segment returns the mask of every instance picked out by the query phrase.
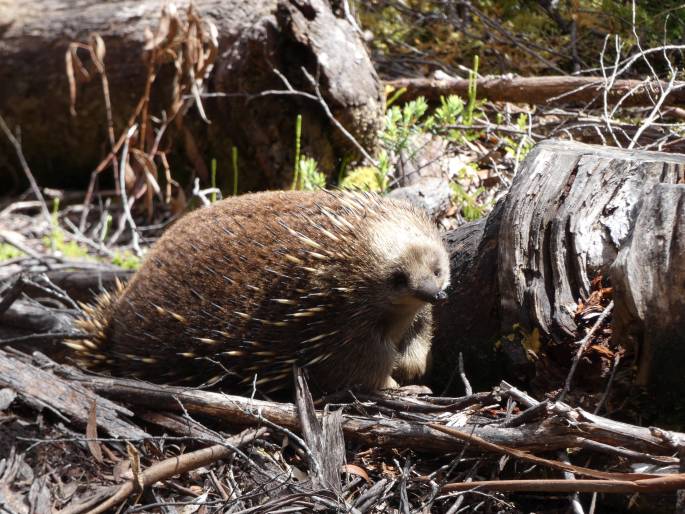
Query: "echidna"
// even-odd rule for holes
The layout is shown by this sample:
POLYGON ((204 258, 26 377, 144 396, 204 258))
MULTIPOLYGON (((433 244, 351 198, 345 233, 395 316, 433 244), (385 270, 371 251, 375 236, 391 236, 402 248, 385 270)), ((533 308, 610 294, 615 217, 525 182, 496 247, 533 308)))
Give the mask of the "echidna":
POLYGON ((93 336, 87 340, 69 342, 82 366, 162 382, 221 383, 235 388, 255 382, 265 393, 291 386, 293 365, 307 368, 311 385, 322 394, 351 386, 369 390, 392 387, 421 376, 426 370, 432 334, 431 304, 444 298, 449 281, 449 258, 436 227, 424 213, 405 203, 386 199, 370 193, 320 192, 270 192, 249 194, 220 201, 183 217, 160 238, 126 288, 101 296, 97 304, 87 309, 87 318, 79 321, 80 328, 93 336))

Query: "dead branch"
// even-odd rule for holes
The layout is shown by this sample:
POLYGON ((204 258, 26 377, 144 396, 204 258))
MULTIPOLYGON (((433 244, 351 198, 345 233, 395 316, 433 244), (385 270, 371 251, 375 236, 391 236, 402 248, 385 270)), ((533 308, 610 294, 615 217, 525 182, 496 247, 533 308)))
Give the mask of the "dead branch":
MULTIPOLYGON (((606 80, 600 77, 549 76, 527 77, 511 77, 498 76, 477 79, 477 96, 488 100, 539 105, 560 105, 590 103, 601 97, 606 90, 608 102, 617 102, 623 100, 624 106, 652 106, 655 98, 664 90, 669 90, 670 94, 663 98, 662 106, 679 106, 685 102, 685 82, 675 82, 670 88, 667 82, 645 81, 630 79, 615 80, 608 90, 606 80)), ((421 96, 432 102, 438 102, 441 96, 456 95, 464 97, 468 96, 469 79, 453 78, 436 79, 426 78, 402 78, 386 81, 386 85, 396 89, 407 88, 398 101, 409 101, 421 96)))
POLYGON ((653 478, 658 476, 653 474, 642 474, 638 473, 634 474, 603 472, 548 459, 541 458, 513 448, 509 448, 491 443, 477 436, 457 430, 453 428, 429 422, 428 426, 436 430, 450 435, 462 441, 472 442, 477 445, 490 451, 505 454, 526 461, 556 469, 571 472, 582 475, 605 479, 616 480, 622 480, 627 478, 640 479, 653 478))
POLYGON ((572 380, 581 357, 587 348, 593 336, 597 330, 602 325, 613 309, 614 304, 612 300, 595 322, 595 323, 582 340, 578 344, 578 349, 573 359, 572 364, 564 384, 562 391, 558 397, 558 401, 563 401, 566 394, 570 391, 572 380))
POLYGON ((6 123, 4 118, 0 115, 0 128, 14 148, 18 159, 21 165, 22 169, 28 180, 32 191, 40 203, 41 212, 47 223, 50 224, 51 220, 50 213, 44 198, 25 157, 19 140, 14 135, 6 123))
MULTIPOLYGON (((208 416, 239 426, 252 426, 265 420, 288 430, 300 430, 300 420, 293 405, 192 389, 153 384, 132 380, 89 376, 69 366, 55 364, 42 355, 35 352, 33 358, 41 362, 43 367, 50 364, 57 373, 105 396, 150 409, 180 412, 180 404, 188 413, 208 416)), ((493 424, 481 425, 475 420, 465 429, 489 442, 530 451, 581 447, 584 441, 591 440, 640 452, 665 455, 672 453, 674 441, 685 441, 685 434, 670 431, 667 439, 652 430, 620 423, 556 403, 552 416, 515 428, 502 428, 493 424)), ((422 422, 397 417, 389 418, 343 414, 342 429, 346 439, 372 446, 420 449, 425 452, 441 452, 458 450, 461 445, 456 443, 453 436, 439 433, 422 422)), ((365 409, 372 409, 372 404, 365 409)))
POLYGON ((622 493, 653 493, 679 490, 685 487, 685 474, 673 474, 654 478, 634 480, 577 480, 555 479, 525 480, 509 480, 479 481, 447 484, 441 488, 443 492, 469 491, 512 492, 518 491, 537 492, 557 492, 562 493, 585 492, 596 492, 617 494, 622 493))
POLYGON ((265 428, 254 430, 246 430, 228 439, 225 444, 219 444, 184 454, 179 456, 166 459, 151 466, 136 477, 132 478, 122 485, 117 492, 106 501, 91 510, 89 514, 100 514, 122 503, 130 495, 137 491, 139 487, 147 487, 158 481, 170 479, 172 477, 209 464, 229 456, 234 451, 232 447, 241 447, 260 437, 266 432, 265 428))

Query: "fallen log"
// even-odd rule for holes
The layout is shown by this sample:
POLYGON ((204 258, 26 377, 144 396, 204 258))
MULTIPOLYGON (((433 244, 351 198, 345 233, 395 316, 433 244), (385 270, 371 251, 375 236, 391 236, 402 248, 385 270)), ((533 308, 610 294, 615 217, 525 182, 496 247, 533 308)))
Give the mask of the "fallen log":
MULTIPOLYGON (((203 122, 195 106, 186 113, 182 126, 168 125, 168 134, 159 147, 166 152, 172 141, 183 141, 184 149, 169 156, 173 172, 190 163, 198 175, 208 180, 209 160, 217 158, 218 184, 227 184, 231 175, 231 145, 239 148, 240 174, 238 185, 241 190, 290 185, 293 170, 295 122, 298 114, 303 115, 302 152, 317 159, 322 170, 333 173, 340 159, 358 154, 357 147, 339 131, 315 97, 315 89, 303 70, 317 80, 322 98, 333 115, 364 147, 373 151, 382 114, 382 89, 360 37, 346 19, 336 17, 324 0, 264 0, 259 2, 194 0, 191 14, 188 0, 179 0, 173 11, 182 19, 193 16, 200 20, 196 28, 208 42, 216 29, 212 66, 196 70, 206 72, 204 92, 226 95, 202 100, 211 125, 203 122), (297 91, 307 92, 309 97, 287 90, 285 80, 297 91)), ((143 124, 171 116, 174 88, 178 88, 172 61, 153 70, 150 102, 139 104, 147 88, 150 48, 164 48, 164 38, 180 37, 170 18, 160 21, 160 2, 153 0, 82 1, 77 3, 66 0, 8 0, 0 7, 0 113, 11 127, 21 129, 21 142, 26 159, 42 186, 86 184, 89 175, 111 150, 106 102, 98 71, 84 46, 70 52, 76 116, 70 115, 70 88, 65 60, 70 43, 90 43, 95 32, 103 39, 95 54, 102 52, 115 139, 124 132, 135 109, 150 111, 143 124), (158 31, 161 22, 167 31, 158 31)), ((12 176, 22 176, 13 150, 3 136, 0 142, 0 179, 9 184, 12 176)))
POLYGON ((16 392, 19 399, 39 411, 49 410, 59 418, 82 427, 87 425, 93 404, 95 403, 97 426, 113 437, 132 438, 146 437, 148 434, 134 424, 128 422, 124 417, 133 415, 131 411, 97 394, 77 383, 65 380, 48 371, 17 358, 11 353, 0 349, 0 388, 8 388, 16 392))
MULTIPOLYGON (((92 376, 66 365, 58 365, 36 352, 32 358, 44 367, 52 367, 55 374, 106 397, 140 408, 207 416, 238 427, 253 426, 268 422, 286 429, 298 431, 301 425, 296 408, 291 404, 187 388, 154 384, 129 379, 92 376)), ((603 443, 606 451, 612 453, 611 447, 625 448, 648 454, 669 454, 673 451, 673 446, 685 443, 685 433, 659 431, 620 423, 559 404, 549 408, 548 416, 517 427, 504 428, 492 423, 482 426, 482 418, 469 419, 461 429, 495 444, 531 451, 551 451, 556 449, 582 447, 589 441, 603 443)), ((372 446, 419 449, 424 452, 456 451, 462 444, 452 437, 426 426, 422 418, 418 420, 407 418, 348 414, 342 414, 341 425, 345 439, 372 446)), ((395 407, 392 411, 401 410, 411 411, 414 403, 430 405, 429 401, 412 400, 402 409, 395 407)), ((381 405, 385 396, 377 396, 376 400, 367 396, 368 411, 377 399, 381 405)), ((509 395, 513 388, 505 384, 502 393, 509 395)), ((22 361, 32 357, 17 355, 22 361)), ((640 458, 652 459, 651 455, 644 455, 640 458)))
POLYGON ((459 228, 445 236, 451 251, 453 284, 448 303, 437 312, 438 326, 434 346, 436 358, 435 387, 439 388, 454 371, 458 352, 464 352, 468 374, 479 385, 502 373, 500 357, 511 367, 528 365, 526 349, 520 344, 503 345, 501 352, 495 351, 494 342, 522 325, 528 333, 539 330, 540 340, 573 341, 580 332, 575 313, 579 302, 590 297, 593 279, 600 275, 611 282, 617 322, 612 326, 614 340, 634 352, 642 385, 651 385, 660 401, 669 402, 685 393, 678 371, 685 363, 683 291, 685 274, 682 258, 685 240, 685 155, 617 149, 563 141, 546 141, 533 148, 516 176, 508 194, 486 219, 459 228))
MULTIPOLYGON (((667 82, 645 81, 630 79, 617 79, 610 84, 602 77, 561 76, 519 77, 500 76, 479 78, 476 83, 478 97, 494 101, 540 105, 563 105, 584 104, 599 100, 596 106, 601 106, 605 89, 609 104, 615 104, 620 101, 625 106, 651 106, 668 87, 667 82)), ((403 78, 385 81, 386 85, 396 90, 406 89, 397 101, 404 102, 409 101, 421 96, 433 103, 438 102, 442 96, 455 95, 467 98, 469 90, 469 79, 451 78, 403 78)), ((663 105, 680 106, 685 102, 685 83, 677 82, 664 101, 663 105)))

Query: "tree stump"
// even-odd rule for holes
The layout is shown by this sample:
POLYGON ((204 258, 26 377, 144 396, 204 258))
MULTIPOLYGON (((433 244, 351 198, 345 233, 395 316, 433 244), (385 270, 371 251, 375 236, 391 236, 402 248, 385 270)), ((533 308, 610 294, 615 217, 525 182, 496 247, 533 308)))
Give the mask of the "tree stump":
MULTIPOLYGON (((226 184, 231 173, 231 146, 239 148, 240 175, 238 184, 241 190, 288 186, 292 180, 296 115, 303 115, 302 152, 317 159, 321 169, 332 173, 343 158, 358 156, 356 147, 333 125, 317 100, 294 94, 260 95, 266 91, 286 91, 282 75, 294 88, 315 96, 315 90, 302 69, 318 80, 322 97, 334 117, 369 151, 374 150, 383 112, 383 91, 360 37, 347 19, 336 17, 325 0, 193 0, 194 12, 216 26, 218 47, 212 73, 205 82, 207 91, 228 96, 204 99, 209 125, 200 120, 195 107, 188 111, 183 128, 168 127, 176 147, 183 146, 182 157, 170 160, 175 173, 192 165, 194 172, 206 178, 210 159, 217 158, 220 184, 226 184)), ((67 0, 3 0, 0 9, 0 113, 11 127, 20 127, 24 155, 41 185, 54 187, 85 186, 91 173, 111 149, 107 133, 107 118, 100 76, 77 86, 76 116, 70 116, 70 97, 65 58, 70 42, 87 42, 93 32, 101 36, 105 44, 104 63, 108 80, 116 138, 121 134, 144 91, 147 75, 145 60, 146 30, 155 32, 160 22, 161 4, 156 0, 73 1, 67 0)), ((150 101, 151 114, 161 119, 172 95, 174 63, 170 62, 157 72, 150 101)), ((12 146, 1 136, 0 141, 0 180, 22 177, 12 146)), ((184 18, 189 1, 177 1, 178 14, 184 18)), ((78 50, 82 60, 88 64, 87 52, 78 50)))
POLYGON ((494 342, 518 324, 553 341, 582 339, 574 315, 578 301, 589 296, 593 278, 602 275, 614 289, 615 314, 612 338, 636 352, 639 383, 663 391, 685 393, 679 374, 685 362, 685 155, 625 150, 564 141, 544 141, 532 149, 515 178, 510 191, 486 219, 460 227, 445 236, 451 251, 453 282, 449 302, 437 312, 438 325, 434 344, 437 390, 453 372, 459 351, 465 354, 467 375, 481 385, 502 375, 502 361, 515 366, 527 360, 521 345, 505 345, 496 353, 494 342))

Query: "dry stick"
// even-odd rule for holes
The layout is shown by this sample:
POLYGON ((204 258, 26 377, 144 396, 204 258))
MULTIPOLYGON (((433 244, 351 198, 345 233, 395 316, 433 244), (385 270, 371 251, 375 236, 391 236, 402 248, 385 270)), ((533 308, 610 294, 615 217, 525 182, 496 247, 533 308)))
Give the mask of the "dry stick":
MULTIPOLYGON (((570 494, 569 499, 571 506, 572 512, 575 514, 585 514, 583 507, 577 492, 570 494)), ((560 461, 566 464, 571 464, 568 455, 565 451, 560 450, 557 454, 560 461)), ((563 475, 566 481, 572 481, 576 480, 575 474, 569 471, 564 471, 563 475)))
POLYGON ((598 415, 607 399, 612 385, 614 380, 617 369, 620 362, 621 357, 621 353, 616 353, 611 371, 605 388, 603 392, 602 396, 599 401, 592 414, 598 415))
MULTIPOLYGON (((477 79, 478 95, 491 101, 499 101, 540 105, 555 105, 593 102, 606 91, 608 102, 619 102, 628 106, 653 106, 653 97, 662 88, 667 88, 667 81, 628 79, 613 79, 610 89, 605 88, 612 76, 606 73, 606 76, 593 76, 583 77, 554 75, 530 77, 517 77, 497 76, 477 79)), ((406 88, 406 92, 397 100, 403 103, 421 96, 432 102, 437 102, 441 96, 455 95, 464 96, 468 93, 469 79, 455 78, 440 79, 430 78, 401 78, 384 81, 385 85, 397 89, 406 88)), ((675 81, 672 93, 662 102, 666 106, 681 106, 685 98, 685 93, 682 89, 683 81, 675 81)), ((604 71, 615 68, 611 64, 603 65, 604 71)))
POLYGON ((0 315, 4 314, 21 295, 27 282, 21 274, 12 283, 1 291, 2 297, 0 297, 0 315))
MULTIPOLYGON (((85 224, 94 191, 95 183, 98 174, 102 172, 108 166, 110 162, 114 161, 113 168, 118 169, 118 163, 116 159, 116 155, 126 139, 128 131, 142 111, 144 98, 141 98, 138 103, 131 116, 129 117, 126 130, 124 130, 108 155, 98 165, 95 170, 91 173, 91 177, 85 197, 83 202, 85 207, 80 219, 79 228, 81 232, 85 232, 85 224)), ((118 194, 118 182, 116 188, 115 194, 118 194)))
POLYGON ((41 211, 46 220, 49 225, 52 223, 50 213, 44 198, 38 186, 22 151, 21 144, 8 127, 3 117, 0 114, 0 127, 14 148, 23 170, 30 184, 31 189, 39 202, 41 206, 41 211))
POLYGON ((460 376, 465 388, 465 396, 469 396, 473 394, 473 391, 470 383, 465 373, 463 355, 460 351, 458 362, 459 372, 460 376))
POLYGON ((614 306, 614 301, 612 300, 604 310, 590 330, 586 335, 579 343, 579 348, 575 355, 562 391, 557 399, 558 402, 562 402, 567 394, 570 390, 572 380, 581 357, 587 348, 594 334, 612 311, 614 306))
POLYGON ((640 125, 628 147, 630 149, 634 148, 643 132, 652 124, 657 117, 661 116, 661 107, 665 101, 667 96, 673 91, 674 87, 675 79, 677 75, 670 62, 670 60, 666 59, 671 69, 671 78, 668 83, 667 87, 661 94, 649 115, 640 125))
MULTIPOLYGON (((358 150, 373 166, 378 166, 378 161, 372 157, 369 153, 340 122, 336 119, 322 95, 318 81, 302 66, 301 71, 314 88, 316 94, 308 93, 304 91, 295 90, 286 77, 276 68, 273 69, 274 73, 278 76, 285 86, 287 90, 268 90, 252 96, 249 98, 257 98, 272 95, 290 95, 299 96, 310 99, 317 102, 321 107, 329 120, 358 150)), ((221 93, 213 96, 224 96, 229 97, 235 95, 221 93)))
POLYGON ((552 460, 538 457, 529 453, 489 442, 477 436, 435 423, 428 423, 426 425, 438 431, 452 436, 462 441, 471 442, 485 449, 490 451, 508 455, 528 462, 553 468, 562 471, 567 471, 586 476, 608 480, 625 480, 655 478, 661 476, 656 474, 638 473, 625 473, 605 472, 552 460))
MULTIPOLYGON (((181 474, 215 462, 232 454, 234 450, 220 443, 212 446, 174 457, 169 458, 154 464, 145 470, 140 476, 132 478, 122 485, 116 493, 107 500, 89 512, 89 514, 99 514, 105 512, 126 500, 128 496, 137 491, 139 482, 144 488, 158 481, 168 479, 175 475, 181 474)), ((266 428, 262 428, 255 431, 249 429, 231 438, 231 444, 237 447, 242 446, 260 437, 266 432, 266 428)))
POLYGON ((128 160, 128 156, 129 142, 137 130, 138 126, 136 124, 128 129, 122 151, 121 160, 122 168, 119 176, 120 182, 120 191, 122 202, 122 206, 124 210, 124 220, 130 225, 132 236, 132 245, 138 257, 142 253, 138 243, 139 238, 138 237, 137 228, 132 216, 129 203, 126 192, 125 181, 125 172, 128 160))
POLYGON ((443 486, 442 492, 467 491, 471 490, 497 492, 554 492, 561 493, 584 492, 597 492, 621 494, 630 493, 652 493, 672 491, 685 488, 685 474, 671 474, 648 479, 630 480, 576 480, 554 479, 526 480, 505 480, 452 483, 443 486))
POLYGON ((331 111, 328 105, 325 101, 320 90, 319 81, 313 77, 304 67, 301 67, 302 72, 314 88, 318 102, 329 119, 338 129, 358 150, 373 166, 378 167, 379 164, 354 137, 335 117, 331 111))
POLYGON ((616 72, 617 65, 620 58, 620 47, 618 43, 618 36, 615 36, 615 41, 616 53, 613 73, 608 78, 604 64, 604 57, 607 45, 607 41, 609 40, 609 34, 605 38, 603 47, 600 53, 600 61, 602 72, 605 82, 602 92, 603 104, 602 102, 603 114, 603 119, 609 132, 613 139, 616 146, 620 147, 622 146, 613 131, 611 121, 613 114, 610 116, 608 112, 608 98, 609 92, 612 88, 618 76, 616 72))
MULTIPOLYGON (((107 132, 110 145, 113 151, 115 143, 114 128, 111 100, 108 79, 104 63, 105 45, 101 37, 98 33, 92 33, 90 45, 88 45, 90 56, 101 78, 101 82, 106 114, 107 128, 107 132)), ((125 163, 123 169, 119 167, 119 163, 114 158, 113 165, 115 191, 118 187, 119 175, 125 175, 125 163)))

